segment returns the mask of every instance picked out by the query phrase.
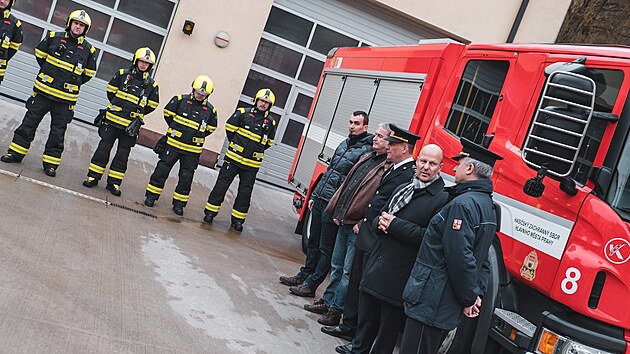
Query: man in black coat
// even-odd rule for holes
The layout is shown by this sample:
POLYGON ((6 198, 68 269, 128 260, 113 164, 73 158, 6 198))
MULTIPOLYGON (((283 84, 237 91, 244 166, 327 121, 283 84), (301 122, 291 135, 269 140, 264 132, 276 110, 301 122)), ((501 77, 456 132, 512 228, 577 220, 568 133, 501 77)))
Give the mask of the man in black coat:
MULTIPOLYGON (((395 189, 402 184, 407 184, 415 176, 415 162, 412 155, 414 147, 418 137, 395 125, 390 124, 391 134, 386 138, 389 142, 387 153, 388 160, 393 164, 383 177, 376 192, 369 205, 359 229, 356 242, 356 248, 351 270, 346 298, 343 311, 343 322, 337 326, 325 326, 320 330, 327 334, 344 339, 349 339, 355 336, 358 321, 359 285, 367 256, 372 250, 377 238, 371 221, 378 216, 395 189)), ((336 347, 337 352, 344 353, 350 351, 350 344, 336 347)))
POLYGON ((463 150, 452 159, 459 161, 454 169, 456 186, 449 187, 449 203, 432 219, 426 231, 411 273, 403 293, 405 312, 407 318, 400 350, 401 354, 414 353, 433 354, 437 352, 448 332, 458 326, 464 316, 472 318, 478 316, 482 298, 487 284, 487 267, 482 266, 487 260, 489 248, 495 234, 497 222, 492 199, 492 183, 491 178, 495 161, 503 158, 487 149, 493 137, 485 137, 481 146, 461 137, 463 150))
POLYGON ((407 184, 399 186, 389 199, 380 216, 372 220, 377 238, 373 249, 366 263, 360 286, 359 317, 357 333, 352 343, 352 353, 392 353, 398 336, 402 328, 404 317, 402 292, 410 273, 425 230, 430 220, 445 204, 448 195, 444 190, 444 182, 439 174, 443 164, 443 151, 439 146, 433 144, 423 147, 416 160, 416 177, 407 184))

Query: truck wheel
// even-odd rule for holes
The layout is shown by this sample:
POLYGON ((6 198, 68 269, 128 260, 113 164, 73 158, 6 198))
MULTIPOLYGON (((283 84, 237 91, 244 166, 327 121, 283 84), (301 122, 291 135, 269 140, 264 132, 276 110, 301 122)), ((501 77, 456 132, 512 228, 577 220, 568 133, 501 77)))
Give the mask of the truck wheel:
POLYGON ((302 250, 305 255, 307 253, 308 243, 310 236, 310 231, 312 219, 312 215, 311 211, 307 208, 305 211, 303 218, 304 218, 303 222, 302 237, 302 250))

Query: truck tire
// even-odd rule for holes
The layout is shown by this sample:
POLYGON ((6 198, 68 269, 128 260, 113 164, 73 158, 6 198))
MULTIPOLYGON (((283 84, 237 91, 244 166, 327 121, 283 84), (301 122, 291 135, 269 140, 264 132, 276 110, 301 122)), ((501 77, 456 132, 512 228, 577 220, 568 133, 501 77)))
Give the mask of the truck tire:
POLYGON ((302 227, 302 250, 305 255, 307 253, 308 243, 310 236, 310 228, 312 220, 312 214, 310 210, 305 206, 307 208, 304 213, 302 227))
POLYGON ((480 316, 472 319, 465 317, 457 328, 449 332, 446 338, 439 349, 438 354, 460 354, 467 353, 476 354, 474 347, 482 346, 487 348, 489 327, 498 291, 499 279, 499 260, 500 254, 497 250, 500 246, 493 243, 490 247, 488 258, 490 265, 490 272, 488 282, 488 288, 482 304, 480 316), (476 339, 477 336, 481 337, 476 339))

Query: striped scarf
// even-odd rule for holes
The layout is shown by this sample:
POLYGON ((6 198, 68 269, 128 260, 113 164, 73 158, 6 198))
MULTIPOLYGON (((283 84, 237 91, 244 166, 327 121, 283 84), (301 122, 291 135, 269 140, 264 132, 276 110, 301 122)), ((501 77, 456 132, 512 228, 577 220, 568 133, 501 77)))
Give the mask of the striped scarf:
POLYGON ((437 174, 431 181, 427 182, 423 182, 414 176, 411 182, 394 194, 388 206, 388 214, 394 215, 411 201, 414 191, 423 189, 427 187, 436 180, 440 176, 437 174))

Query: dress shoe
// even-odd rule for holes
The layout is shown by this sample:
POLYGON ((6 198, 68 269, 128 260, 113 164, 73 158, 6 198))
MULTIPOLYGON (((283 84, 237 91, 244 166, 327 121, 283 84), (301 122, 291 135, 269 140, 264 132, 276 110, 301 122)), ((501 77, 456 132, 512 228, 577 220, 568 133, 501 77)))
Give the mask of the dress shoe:
POLYGON ((335 351, 338 353, 342 353, 343 354, 352 352, 352 343, 348 343, 348 344, 335 347, 335 351))
POLYGON ((147 197, 144 202, 144 205, 148 207, 153 207, 155 203, 156 199, 148 197, 147 197))
POLYGON ((99 181, 96 178, 92 177, 87 177, 87 179, 83 181, 83 186, 90 188, 95 186, 97 185, 99 181))
POLYGON ((328 311, 328 306, 325 304, 323 299, 317 299, 319 300, 315 300, 312 304, 305 304, 304 307, 305 310, 314 313, 322 315, 328 311))
POLYGON ((209 223, 213 223, 214 215, 208 214, 207 213, 204 217, 204 222, 209 223))
POLYGON ((352 341, 354 337, 354 333, 350 331, 343 330, 340 326, 323 326, 321 329, 322 332, 329 335, 346 340, 351 342, 352 341))
POLYGON ((47 176, 51 177, 55 177, 56 175, 56 168, 52 167, 47 167, 49 168, 44 168, 44 171, 47 176))
POLYGON ((310 289, 309 287, 303 284, 296 286, 291 286, 289 289, 292 294, 302 297, 315 297, 315 290, 310 289))
POLYGON ((184 208, 182 206, 178 205, 173 205, 173 209, 172 207, 174 213, 179 216, 182 216, 184 212, 184 208))
POLYGON ((279 279, 282 284, 289 286, 295 286, 300 285, 302 284, 304 280, 300 277, 296 276, 290 276, 292 277, 286 276, 281 276, 279 279))
POLYGON ((243 223, 239 221, 232 221, 231 226, 233 229, 239 232, 241 232, 243 229, 243 223))
POLYGON ((13 154, 9 153, 7 153, 0 158, 1 161, 7 163, 17 163, 22 161, 13 154))
POLYGON ((342 314, 339 310, 329 309, 326 313, 319 317, 317 321, 321 324, 327 326, 337 326, 339 323, 341 319, 342 314))
POLYGON ((110 191, 114 196, 121 196, 122 193, 118 184, 107 183, 106 189, 110 191))

